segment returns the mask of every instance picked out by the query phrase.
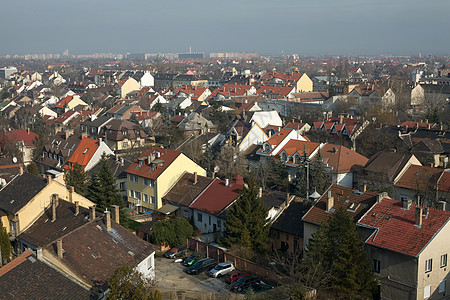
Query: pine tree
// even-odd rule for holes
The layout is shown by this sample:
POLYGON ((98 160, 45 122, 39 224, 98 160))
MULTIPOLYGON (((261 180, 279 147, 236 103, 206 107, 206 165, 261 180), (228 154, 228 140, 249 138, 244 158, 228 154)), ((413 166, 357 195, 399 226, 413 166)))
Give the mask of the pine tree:
POLYGON ((27 169, 28 173, 39 176, 40 175, 38 169, 37 165, 33 160, 28 166, 27 164, 27 169))
POLYGON ((74 188, 76 193, 77 193, 84 196, 87 194, 88 183, 88 179, 87 175, 82 167, 82 166, 77 163, 73 166, 73 168, 68 170, 65 174, 65 178, 64 178, 67 185, 75 187, 74 188))
POLYGON ((307 285, 320 289, 327 290, 338 297, 344 297, 351 299, 369 298, 376 285, 362 241, 358 235, 356 225, 351 217, 344 208, 339 208, 329 219, 327 225, 323 224, 313 236, 305 251, 305 258, 303 262, 304 274, 303 282, 307 285))
POLYGON ((321 194, 330 186, 332 181, 331 176, 329 170, 327 170, 326 166, 323 162, 321 151, 318 151, 317 155, 315 159, 311 164, 310 169, 310 191, 317 190, 321 194))
POLYGON ((122 197, 119 193, 113 173, 109 166, 108 161, 104 154, 99 162, 100 166, 98 173, 91 177, 88 188, 87 197, 92 201, 97 204, 97 207, 101 210, 112 207, 110 205, 118 205, 123 208, 124 204, 122 197))
POLYGON ((249 249, 262 253, 268 250, 269 238, 268 232, 269 228, 266 223, 267 214, 267 210, 259 197, 255 179, 251 176, 248 183, 248 187, 244 187, 239 198, 232 207, 230 212, 227 216, 227 221, 225 225, 227 232, 224 240, 225 244, 230 245, 237 244, 249 249))
POLYGON ((310 173, 307 168, 309 168, 309 160, 305 149, 304 149, 297 168, 296 176, 291 185, 291 189, 294 194, 300 197, 305 197, 307 192, 307 174, 310 173))
MULTIPOLYGON (((6 228, 2 226, 1 226, 0 231, 0 247, 1 257, 0 266, 10 258, 11 254, 11 245, 8 234, 7 235, 6 228)), ((1 221, 0 224, 1 225, 1 221)))

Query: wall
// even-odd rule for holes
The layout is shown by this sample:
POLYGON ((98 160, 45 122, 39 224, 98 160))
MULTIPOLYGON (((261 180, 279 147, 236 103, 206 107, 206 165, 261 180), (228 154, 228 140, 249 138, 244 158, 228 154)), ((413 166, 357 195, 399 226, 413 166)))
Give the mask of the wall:
POLYGON ((122 85, 121 90, 121 98, 125 98, 127 94, 133 91, 138 90, 140 89, 140 85, 135 79, 131 78, 130 78, 122 85))
POLYGON ((445 226, 438 232, 419 256, 418 265, 418 278, 417 285, 418 283, 417 298, 422 300, 424 296, 424 287, 431 284, 431 294, 433 299, 441 299, 450 294, 449 280, 450 260, 450 239, 448 238, 450 235, 450 225, 448 221, 445 226), (446 288, 445 293, 439 295, 439 283, 446 278, 446 288), (425 261, 432 258, 432 271, 425 273, 425 261), (447 254, 447 265, 440 268, 440 261, 441 255, 447 254))
POLYGON ((336 182, 336 184, 351 188, 353 188, 353 172, 349 172, 345 173, 341 173, 333 174, 333 183, 334 182, 336 182), (336 181, 334 181, 335 180, 336 178, 336 181))
POLYGON ((225 229, 225 225, 224 227, 225 220, 221 219, 214 215, 209 214, 205 212, 193 209, 194 225, 203 233, 208 233, 215 232, 214 229, 214 225, 216 225, 216 231, 224 231, 225 229), (202 220, 200 223, 198 220, 198 214, 202 214, 202 220), (220 228, 218 223, 219 219, 221 223, 220 228))
MULTIPOLYGON (((65 186, 58 182, 52 181, 43 189, 24 207, 18 211, 19 227, 21 231, 25 230, 28 226, 30 226, 35 219, 39 217, 42 212, 49 206, 51 202, 51 198, 53 194, 58 194, 58 197, 63 199, 69 202, 69 191, 65 186)), ((72 196, 72 202, 79 201, 79 205, 83 207, 88 208, 95 204, 83 196, 82 196, 74 192, 72 196)))
POLYGON ((301 77, 297 83, 297 87, 296 87, 298 92, 312 92, 313 90, 313 83, 312 81, 306 73, 304 73, 301 77))
POLYGON ((312 240, 312 236, 319 228, 319 226, 306 222, 304 222, 304 226, 303 243, 303 249, 305 249, 311 238, 312 240))
POLYGON ((92 168, 100 161, 103 154, 104 153, 106 153, 108 155, 114 155, 114 152, 107 146, 105 142, 102 141, 94 154, 85 168, 85 171, 88 171, 92 168))
POLYGON ((154 279, 155 277, 155 262, 154 257, 155 253, 153 250, 153 252, 138 264, 135 269, 141 273, 142 273, 144 277, 150 279, 154 279))
POLYGON ((301 253, 303 250, 303 238, 299 236, 291 234, 281 231, 273 229, 271 229, 272 233, 272 244, 274 248, 278 250, 282 248, 282 243, 286 243, 288 246, 287 252, 292 254, 293 253, 301 253), (295 244, 294 240, 297 240, 297 244, 295 248, 295 244))

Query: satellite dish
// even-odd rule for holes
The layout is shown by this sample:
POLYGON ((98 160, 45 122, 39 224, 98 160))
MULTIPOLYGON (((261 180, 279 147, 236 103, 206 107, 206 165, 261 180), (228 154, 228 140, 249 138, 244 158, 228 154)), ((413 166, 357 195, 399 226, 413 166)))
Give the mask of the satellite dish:
POLYGON ((17 163, 17 158, 15 157, 13 157, 12 161, 14 162, 12 163, 17 163))

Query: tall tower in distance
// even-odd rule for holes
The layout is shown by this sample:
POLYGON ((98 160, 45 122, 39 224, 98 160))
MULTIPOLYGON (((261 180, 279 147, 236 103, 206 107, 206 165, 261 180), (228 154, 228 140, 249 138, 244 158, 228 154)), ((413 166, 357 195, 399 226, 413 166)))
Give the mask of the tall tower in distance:
POLYGON ((67 49, 63 51, 63 57, 68 57, 69 55, 69 50, 67 49))

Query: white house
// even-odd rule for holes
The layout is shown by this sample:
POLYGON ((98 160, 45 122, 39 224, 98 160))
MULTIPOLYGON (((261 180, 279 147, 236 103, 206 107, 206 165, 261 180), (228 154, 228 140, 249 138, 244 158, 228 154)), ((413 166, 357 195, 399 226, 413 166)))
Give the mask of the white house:
POLYGON ((250 121, 253 125, 253 123, 257 123, 261 128, 264 128, 270 125, 273 126, 283 126, 282 121, 279 115, 276 111, 255 111, 250 121))

